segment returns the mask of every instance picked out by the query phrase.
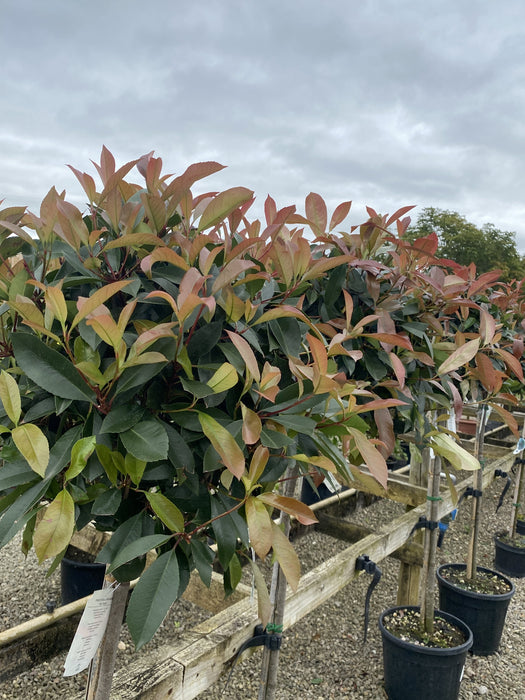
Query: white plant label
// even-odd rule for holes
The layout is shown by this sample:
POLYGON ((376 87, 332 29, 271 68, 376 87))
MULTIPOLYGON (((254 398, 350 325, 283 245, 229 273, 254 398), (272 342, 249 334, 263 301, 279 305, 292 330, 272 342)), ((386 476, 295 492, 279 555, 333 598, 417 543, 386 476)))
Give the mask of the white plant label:
POLYGON ((64 677, 75 675, 86 669, 95 655, 104 635, 108 621, 113 595, 115 588, 109 587, 94 592, 86 605, 64 664, 64 677))

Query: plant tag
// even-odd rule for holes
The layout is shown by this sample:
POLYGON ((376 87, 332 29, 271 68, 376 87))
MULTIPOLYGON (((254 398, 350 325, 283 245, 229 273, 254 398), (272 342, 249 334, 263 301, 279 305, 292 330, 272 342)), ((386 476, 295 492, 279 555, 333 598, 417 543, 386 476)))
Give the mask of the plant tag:
POLYGON ((86 605, 64 664, 64 677, 75 675, 87 668, 95 655, 104 635, 109 616, 113 595, 115 588, 109 587, 94 592, 86 605))

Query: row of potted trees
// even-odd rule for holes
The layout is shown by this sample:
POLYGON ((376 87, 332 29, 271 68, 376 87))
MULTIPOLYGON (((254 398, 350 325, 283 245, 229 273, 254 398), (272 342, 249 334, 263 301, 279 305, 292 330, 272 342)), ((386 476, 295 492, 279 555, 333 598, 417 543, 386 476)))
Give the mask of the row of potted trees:
MULTIPOLYGON (((516 404, 516 390, 523 382, 523 297, 520 284, 500 285, 495 272, 477 276, 474 268, 436 259, 437 239, 434 235, 410 243, 404 239, 410 206, 384 217, 369 209, 367 222, 340 232, 352 203, 341 203, 329 217, 324 199, 313 193, 306 198, 304 215, 266 198, 264 223, 248 218, 254 194, 244 187, 195 195, 191 188, 223 167, 216 163, 196 163, 178 177, 162 174, 162 161, 150 154, 117 168, 111 152, 104 148, 97 169, 100 185, 89 174, 73 169, 86 194, 88 209, 85 215, 53 188, 44 199, 38 216, 17 207, 0 211, 0 325, 2 465, 0 473, 0 547, 23 529, 23 548, 58 567, 74 532, 90 522, 113 535, 98 557, 119 582, 140 578, 129 603, 126 620, 138 649, 150 640, 171 605, 183 592, 193 568, 209 585, 216 549, 227 594, 236 589, 244 559, 253 567, 263 624, 269 619, 271 602, 249 547, 262 559, 271 552, 294 588, 301 570, 292 546, 270 517, 276 508, 308 524, 316 520, 310 508, 282 492, 281 484, 291 466, 315 487, 327 474, 345 484, 362 480, 363 468, 386 487, 386 461, 401 433, 411 442, 412 459, 425 459, 432 448, 435 469, 476 468, 483 440, 474 459, 460 447, 443 420, 454 411, 459 417, 464 400, 490 407, 515 430, 515 421, 501 402, 516 404), (138 184, 127 178, 135 167, 143 178, 138 184), (153 549, 157 558, 146 568, 146 554, 153 549)), ((433 626, 433 606, 427 596, 420 626, 433 626)), ((475 542, 467 578, 477 578, 475 542)), ((437 533, 425 530, 430 561, 437 533)), ((440 495, 429 491, 429 509, 440 495)))

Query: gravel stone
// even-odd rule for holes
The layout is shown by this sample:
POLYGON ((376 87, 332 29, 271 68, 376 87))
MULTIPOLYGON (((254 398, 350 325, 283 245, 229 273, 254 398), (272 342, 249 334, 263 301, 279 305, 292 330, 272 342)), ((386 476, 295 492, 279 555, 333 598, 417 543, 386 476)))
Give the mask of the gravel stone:
MULTIPOLYGON (((367 643, 363 643, 364 601, 370 577, 364 573, 334 597, 284 632, 281 652, 276 700, 384 700, 381 640, 377 621, 381 611, 396 604, 397 580, 400 563, 389 557, 380 564, 384 576, 372 594, 367 643)), ((517 591, 510 603, 499 652, 489 657, 468 656, 458 700, 473 700, 481 695, 496 700, 524 700, 525 694, 525 579, 513 579, 517 591)), ((0 629, 6 629, 45 612, 48 600, 60 604, 60 575, 56 573, 46 579, 46 566, 39 566, 33 553, 26 560, 21 553, 17 539, 0 551, 0 629)), ((0 700, 52 700, 73 698, 85 688, 86 674, 63 679, 64 652, 53 659, 33 666, 10 681, 0 682, 0 700)), ((201 694, 198 700, 256 700, 258 694, 261 654, 258 650, 250 658, 235 665, 230 681, 226 686, 228 672, 211 688, 201 694)), ((497 482, 484 491, 482 536, 479 545, 479 564, 492 569, 494 552, 493 533, 506 528, 510 517, 510 499, 495 513, 502 484, 497 482)), ((148 648, 158 647, 207 618, 210 614, 184 601, 177 601, 148 648)), ((462 503, 457 519, 449 526, 437 563, 465 562, 470 524, 470 499, 462 503)), ((294 543, 305 572, 345 548, 346 544, 312 530, 294 543)), ((402 505, 383 500, 353 514, 348 519, 375 529, 404 512, 402 505)), ((121 667, 136 657, 128 631, 124 625, 117 658, 117 667, 121 667)), ((243 573, 245 582, 250 583, 249 571, 243 573)))

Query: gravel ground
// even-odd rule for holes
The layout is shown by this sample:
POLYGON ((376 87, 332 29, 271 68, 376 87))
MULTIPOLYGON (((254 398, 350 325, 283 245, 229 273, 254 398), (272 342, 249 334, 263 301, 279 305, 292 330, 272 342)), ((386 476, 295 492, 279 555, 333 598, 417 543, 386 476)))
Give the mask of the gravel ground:
MULTIPOLYGON (((382 651, 377 619, 382 610, 395 604, 399 563, 389 558, 381 563, 383 577, 372 595, 368 641, 363 645, 363 613, 365 596, 370 577, 363 575, 333 598, 285 632, 280 660, 277 700, 380 700, 385 697, 382 685, 382 651)), ((481 696, 492 699, 525 700, 525 579, 514 579, 516 593, 511 601, 499 652, 489 657, 468 657, 459 700, 471 700, 481 696)), ((59 599, 59 576, 45 577, 45 569, 37 565, 33 555, 24 560, 15 542, 0 552, 0 629, 5 629, 44 612, 46 601, 59 599)), ((10 700, 72 698, 86 686, 84 674, 68 679, 62 677, 65 652, 52 660, 33 667, 12 680, 0 683, 0 698, 10 700)), ((257 699, 261 658, 258 651, 249 659, 237 665, 227 686, 225 676, 212 688, 199 696, 200 700, 257 699)), ((480 543, 480 565, 491 568, 494 548, 492 533, 507 526, 510 510, 510 497, 496 515, 494 510, 503 484, 496 482, 485 493, 483 508, 483 537, 480 543)), ((305 571, 344 548, 344 544, 312 530, 295 543, 305 571)), ((181 632, 203 620, 209 614, 181 600, 173 608, 151 646, 175 639, 181 632)), ((448 532, 439 555, 439 563, 465 561, 468 538, 470 506, 467 502, 448 532)), ((380 501, 350 516, 352 521, 372 527, 402 513, 404 507, 388 501, 380 501)), ((117 664, 121 666, 134 656, 131 642, 124 627, 117 664)))

